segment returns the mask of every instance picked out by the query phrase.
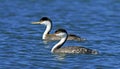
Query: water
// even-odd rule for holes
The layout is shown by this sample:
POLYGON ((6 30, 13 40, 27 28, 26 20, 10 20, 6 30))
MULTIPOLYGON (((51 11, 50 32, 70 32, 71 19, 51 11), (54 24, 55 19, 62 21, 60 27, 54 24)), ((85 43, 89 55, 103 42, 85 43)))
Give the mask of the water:
POLYGON ((118 0, 75 0, 77 1, 69 0, 64 1, 56 0, 25 0, 0 0, 0 69, 51 69, 55 68, 56 69, 119 69, 120 67, 120 58, 119 60, 120 54, 120 12, 120 1, 118 0), (67 41, 64 46, 74 45, 79 46, 83 46, 89 48, 98 50, 101 53, 98 55, 60 55, 62 56, 55 55, 50 52, 50 50, 55 43, 57 43, 57 41, 53 42, 49 42, 48 44, 44 44, 41 38, 43 32, 45 28, 45 26, 41 25, 32 25, 31 22, 35 21, 39 21, 39 19, 44 16, 46 16, 52 19, 54 28, 53 26, 51 33, 53 33, 56 29, 61 28, 62 28, 66 29, 69 33, 73 33, 77 35, 88 39, 85 42, 67 41))

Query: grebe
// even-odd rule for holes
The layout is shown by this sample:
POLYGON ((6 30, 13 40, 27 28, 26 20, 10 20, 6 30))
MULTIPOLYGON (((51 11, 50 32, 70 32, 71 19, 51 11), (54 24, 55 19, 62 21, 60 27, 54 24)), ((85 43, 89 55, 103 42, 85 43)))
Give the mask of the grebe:
POLYGON ((68 35, 66 31, 67 30, 62 29, 58 29, 57 31, 56 29, 55 35, 61 38, 61 39, 56 45, 55 44, 51 50, 52 53, 63 54, 61 53, 66 54, 76 54, 74 53, 79 54, 98 54, 98 51, 90 49, 83 47, 78 46, 74 46, 62 47, 63 43, 64 44, 68 37, 68 35))
MULTIPOLYGON (((42 17, 39 22, 32 22, 32 24, 43 24, 47 26, 45 32, 43 34, 42 39, 45 40, 49 41, 50 40, 59 40, 61 39, 54 34, 56 33, 52 34, 49 34, 50 30, 51 32, 52 26, 52 21, 47 17, 42 17)), ((82 41, 87 40, 85 38, 81 38, 78 36, 71 34, 69 34, 67 40, 71 40, 82 41)))

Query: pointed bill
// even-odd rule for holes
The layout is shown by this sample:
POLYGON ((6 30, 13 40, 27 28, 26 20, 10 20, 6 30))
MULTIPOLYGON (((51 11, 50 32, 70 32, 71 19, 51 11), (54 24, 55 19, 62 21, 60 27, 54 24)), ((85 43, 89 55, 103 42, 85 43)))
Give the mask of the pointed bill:
POLYGON ((32 22, 32 24, 41 24, 41 22, 32 22))

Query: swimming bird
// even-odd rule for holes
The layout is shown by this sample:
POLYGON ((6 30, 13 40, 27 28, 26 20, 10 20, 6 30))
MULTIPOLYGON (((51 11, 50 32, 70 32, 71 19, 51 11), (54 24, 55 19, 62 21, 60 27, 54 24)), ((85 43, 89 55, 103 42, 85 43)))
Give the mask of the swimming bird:
MULTIPOLYGON (((42 17, 39 22, 32 22, 32 24, 42 24, 46 26, 46 28, 43 34, 42 39, 45 40, 49 41, 50 40, 59 40, 61 39, 54 34, 56 33, 52 34, 49 34, 52 28, 52 20, 47 17, 42 17)), ((72 40, 79 41, 83 41, 87 39, 83 38, 82 38, 78 36, 71 34, 69 34, 67 40, 72 40)))
POLYGON ((79 46, 72 46, 62 47, 62 46, 66 41, 68 37, 67 31, 63 29, 59 29, 55 31, 55 35, 61 38, 59 42, 53 46, 53 48, 51 50, 52 53, 63 54, 98 54, 98 51, 87 48, 79 46))

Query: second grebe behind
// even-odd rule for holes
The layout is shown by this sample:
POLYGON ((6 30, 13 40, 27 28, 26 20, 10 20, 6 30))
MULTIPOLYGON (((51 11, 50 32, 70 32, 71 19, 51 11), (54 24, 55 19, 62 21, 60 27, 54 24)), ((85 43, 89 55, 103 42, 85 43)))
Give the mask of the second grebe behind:
MULTIPOLYGON (((52 40, 60 40, 60 37, 56 36, 54 32, 54 34, 49 34, 52 28, 52 21, 47 17, 42 17, 39 22, 32 22, 32 24, 43 24, 47 26, 45 32, 43 34, 42 39, 45 40, 49 40, 47 41, 52 40)), ((87 39, 83 38, 82 38, 78 36, 71 34, 69 34, 67 40, 72 40, 79 41, 83 41, 87 39)))

